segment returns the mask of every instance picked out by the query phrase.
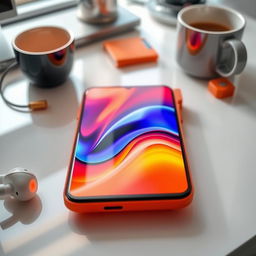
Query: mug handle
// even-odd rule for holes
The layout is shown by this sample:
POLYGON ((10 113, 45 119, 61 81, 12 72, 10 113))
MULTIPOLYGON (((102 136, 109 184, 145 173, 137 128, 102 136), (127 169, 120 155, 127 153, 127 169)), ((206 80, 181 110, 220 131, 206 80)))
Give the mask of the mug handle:
POLYGON ((220 57, 220 62, 217 66, 216 71, 220 76, 225 77, 229 77, 236 74, 240 74, 243 70, 245 67, 247 60, 247 51, 245 45, 239 40, 235 39, 231 39, 229 40, 225 40, 222 45, 221 54, 223 56, 226 49, 226 52, 229 47, 232 51, 232 55, 234 56, 233 66, 232 69, 228 68, 228 72, 227 69, 227 64, 228 58, 222 61, 220 57))

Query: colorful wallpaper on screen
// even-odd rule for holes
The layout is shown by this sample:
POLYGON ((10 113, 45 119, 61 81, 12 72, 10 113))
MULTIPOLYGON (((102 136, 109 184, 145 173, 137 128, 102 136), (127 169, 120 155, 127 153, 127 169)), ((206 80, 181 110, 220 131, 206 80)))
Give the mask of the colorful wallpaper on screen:
POLYGON ((171 90, 166 87, 128 87, 92 88, 87 91, 81 124, 78 135, 69 194, 78 197, 147 194, 176 193, 183 193, 188 187, 185 169, 181 149, 178 128, 171 90))

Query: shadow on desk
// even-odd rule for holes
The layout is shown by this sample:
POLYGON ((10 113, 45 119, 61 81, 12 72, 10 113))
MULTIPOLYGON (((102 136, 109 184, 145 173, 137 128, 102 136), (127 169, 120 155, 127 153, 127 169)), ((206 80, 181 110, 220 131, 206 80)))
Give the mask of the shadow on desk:
POLYGON ((234 97, 234 98, 231 103, 235 106, 243 106, 244 111, 245 113, 249 113, 253 116, 255 115, 256 109, 256 97, 255 99, 256 92, 256 88, 255 84, 256 78, 255 68, 251 66, 247 66, 242 74, 239 76, 236 91, 234 97))
POLYGON ((173 211, 131 212, 123 212, 82 214, 70 213, 69 222, 71 227, 76 233, 85 235, 90 240, 98 241, 105 240, 103 241, 125 239, 148 238, 188 236, 195 236, 203 231, 202 221, 198 218, 195 207, 191 206, 185 209, 173 211))
POLYGON ((148 63, 141 63, 128 66, 122 67, 120 68, 120 72, 123 74, 127 74, 137 72, 141 72, 139 71, 144 70, 148 69, 148 70, 156 68, 159 64, 155 62, 150 62, 148 63))
POLYGON ((35 174, 40 179, 49 175, 51 175, 55 172, 66 167, 69 160, 73 142, 75 127, 75 123, 71 123, 71 124, 60 127, 56 129, 30 125, 24 126, 5 134, 1 136, 0 155, 1 168, 4 170, 9 170, 18 166, 23 166, 35 174))
POLYGON ((4 220, 1 220, 0 225, 0 227, 4 230, 9 228, 19 222, 26 225, 33 223, 39 216, 41 212, 42 208, 42 204, 39 196, 37 194, 33 199, 24 202, 18 201, 17 200, 13 198, 9 198, 4 201, 4 206, 6 210, 12 214, 10 217, 4 220))
POLYGON ((33 101, 42 99, 46 99, 49 106, 47 110, 35 112, 31 112, 33 123, 39 126, 48 127, 57 127, 65 125, 76 119, 77 112, 79 104, 78 100, 72 79, 68 79, 65 83, 57 87, 45 89, 36 87, 37 86, 30 85, 28 94, 29 101, 33 101))

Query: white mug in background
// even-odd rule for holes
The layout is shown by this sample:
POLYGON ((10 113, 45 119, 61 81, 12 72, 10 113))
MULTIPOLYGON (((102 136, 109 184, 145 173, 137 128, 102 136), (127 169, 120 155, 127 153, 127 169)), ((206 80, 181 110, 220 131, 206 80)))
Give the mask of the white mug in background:
POLYGON ((201 5, 194 5, 185 8, 180 11, 177 18, 178 20, 177 29, 178 33, 176 55, 176 59, 178 63, 185 72, 191 75, 202 78, 211 78, 219 76, 225 77, 229 77, 242 72, 247 62, 247 52, 245 47, 241 40, 246 23, 244 17, 238 12, 233 9, 215 6, 201 5))

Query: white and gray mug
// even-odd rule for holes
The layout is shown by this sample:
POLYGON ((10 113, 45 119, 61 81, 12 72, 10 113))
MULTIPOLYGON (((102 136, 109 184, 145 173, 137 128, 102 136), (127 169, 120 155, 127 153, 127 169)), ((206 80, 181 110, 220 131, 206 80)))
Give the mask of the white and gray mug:
POLYGON ((219 76, 228 77, 241 73, 246 65, 247 59, 247 51, 241 39, 246 23, 244 17, 238 12, 233 9, 215 6, 203 5, 194 5, 185 8, 180 11, 177 18, 178 20, 177 29, 178 33, 176 55, 176 60, 185 72, 191 75, 202 78, 210 78, 219 76))

